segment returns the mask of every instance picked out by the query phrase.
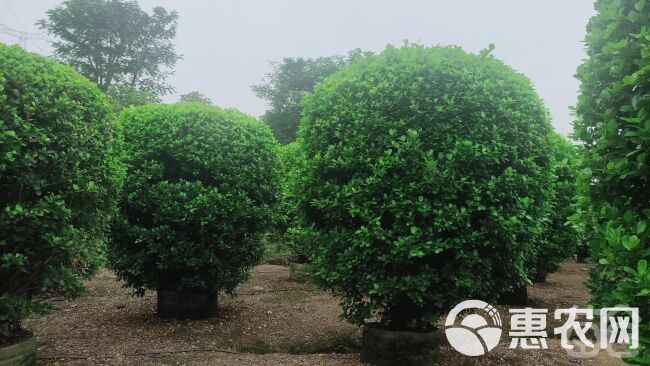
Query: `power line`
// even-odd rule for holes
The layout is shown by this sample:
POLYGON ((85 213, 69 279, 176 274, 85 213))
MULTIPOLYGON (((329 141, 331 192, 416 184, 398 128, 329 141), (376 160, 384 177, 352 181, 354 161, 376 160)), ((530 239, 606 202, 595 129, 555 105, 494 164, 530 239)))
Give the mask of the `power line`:
MULTIPOLYGON (((27 41, 33 41, 38 40, 51 42, 52 41, 43 34, 44 33, 28 32, 14 29, 4 24, 0 24, 0 33, 8 36, 16 38, 19 40, 19 44, 24 48, 27 48, 27 41)), ((43 51, 41 47, 36 44, 35 42, 30 43, 36 46, 39 50, 43 51)))
POLYGON ((24 27, 23 23, 20 20, 20 19, 14 11, 9 1, 10 0, 4 0, 4 2, 9 11, 13 16, 14 18, 18 23, 21 27, 24 27))

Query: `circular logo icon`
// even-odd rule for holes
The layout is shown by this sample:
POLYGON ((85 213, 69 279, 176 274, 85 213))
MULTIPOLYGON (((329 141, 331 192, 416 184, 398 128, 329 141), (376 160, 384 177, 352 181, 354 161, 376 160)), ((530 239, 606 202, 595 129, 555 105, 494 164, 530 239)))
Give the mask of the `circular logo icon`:
POLYGON ((449 342, 454 349, 463 354, 469 356, 480 356, 486 354, 497 346, 500 340, 502 331, 501 327, 502 325, 500 316, 494 307, 483 301, 479 300, 468 300, 459 304, 451 310, 446 319, 445 326, 445 333, 449 342), (458 316, 461 312, 470 309, 475 309, 472 314, 463 317, 459 324, 456 324, 458 316))

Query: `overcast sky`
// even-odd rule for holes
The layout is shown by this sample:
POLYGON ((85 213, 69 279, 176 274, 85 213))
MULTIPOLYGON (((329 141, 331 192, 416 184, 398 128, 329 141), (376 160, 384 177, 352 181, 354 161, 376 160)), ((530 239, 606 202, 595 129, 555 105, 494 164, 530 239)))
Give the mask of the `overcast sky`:
MULTIPOLYGON (((568 107, 576 103, 578 84, 573 75, 585 56, 583 42, 587 20, 594 14, 593 0, 311 0, 239 0, 138 0, 146 12, 156 5, 178 11, 180 16, 176 50, 183 56, 170 80, 177 92, 165 101, 177 101, 178 95, 196 90, 208 96, 217 105, 237 108, 255 116, 262 115, 267 106, 249 90, 270 70, 269 61, 289 57, 313 57, 343 54, 352 49, 380 51, 388 44, 400 45, 405 40, 426 45, 461 45, 466 51, 477 52, 492 43, 496 44, 495 55, 530 78, 552 113, 555 128, 563 134, 570 134, 572 117, 568 107)), ((0 0, 0 23, 21 31, 38 32, 35 22, 44 17, 45 11, 59 4, 61 0, 0 0)), ((26 44, 28 50, 48 55, 50 51, 47 41, 29 40, 26 44)), ((0 34, 0 42, 18 43, 18 39, 0 34)))

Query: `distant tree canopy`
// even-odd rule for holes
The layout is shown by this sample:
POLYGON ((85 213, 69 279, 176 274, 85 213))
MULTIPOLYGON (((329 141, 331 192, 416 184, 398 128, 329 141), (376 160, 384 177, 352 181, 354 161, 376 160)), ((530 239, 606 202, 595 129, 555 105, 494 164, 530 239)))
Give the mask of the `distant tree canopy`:
POLYGON ((209 98, 197 91, 193 91, 191 92, 180 96, 180 97, 179 103, 201 103, 203 104, 212 105, 212 101, 209 98))
POLYGON ((150 15, 142 10, 136 1, 114 0, 67 0, 47 12, 47 18, 36 22, 40 27, 58 38, 52 44, 54 48, 54 55, 58 60, 71 66, 98 85, 102 91, 107 92, 111 86, 119 84, 151 93, 156 96, 165 95, 174 89, 164 81, 172 73, 171 69, 180 57, 176 52, 172 42, 176 34, 178 15, 174 10, 170 12, 161 7, 155 7, 150 15))
POLYGON ((114 111, 118 113, 124 109, 131 106, 138 106, 156 103, 160 103, 160 99, 156 95, 149 91, 139 90, 128 85, 112 85, 106 92, 106 94, 112 103, 114 111))
POLYGON ((273 62, 273 71, 265 75, 261 84, 253 85, 252 90, 260 98, 265 100, 270 107, 261 118, 272 128, 274 134, 280 143, 285 144, 295 141, 300 122, 300 100, 306 94, 312 91, 315 85, 324 78, 332 74, 340 67, 348 63, 352 56, 360 51, 355 50, 347 57, 337 55, 329 57, 309 58, 285 58, 280 62, 273 62))

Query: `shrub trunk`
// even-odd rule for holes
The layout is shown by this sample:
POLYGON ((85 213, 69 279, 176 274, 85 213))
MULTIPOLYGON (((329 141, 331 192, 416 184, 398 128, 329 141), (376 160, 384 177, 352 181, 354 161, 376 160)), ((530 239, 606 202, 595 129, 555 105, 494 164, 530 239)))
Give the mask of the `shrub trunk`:
POLYGON ((426 366, 434 365, 438 359, 440 354, 440 346, 445 338, 439 330, 423 332, 390 330, 382 327, 377 324, 371 324, 364 327, 363 331, 361 353, 361 361, 375 365, 426 366))
POLYGON ((528 302, 527 286, 524 285, 513 289, 513 290, 501 294, 499 298, 497 303, 500 305, 517 306, 526 306, 528 302))
POLYGON ((576 262, 579 263, 587 263, 590 256, 589 249, 587 246, 583 246, 585 247, 578 248, 576 255, 576 262))
POLYGON ((290 262, 289 280, 296 282, 307 282, 311 280, 312 274, 312 268, 310 264, 302 263, 290 262))
POLYGON ((213 317, 217 315, 218 310, 217 293, 177 291, 173 290, 157 290, 157 316, 161 318, 190 319, 201 319, 213 317))

